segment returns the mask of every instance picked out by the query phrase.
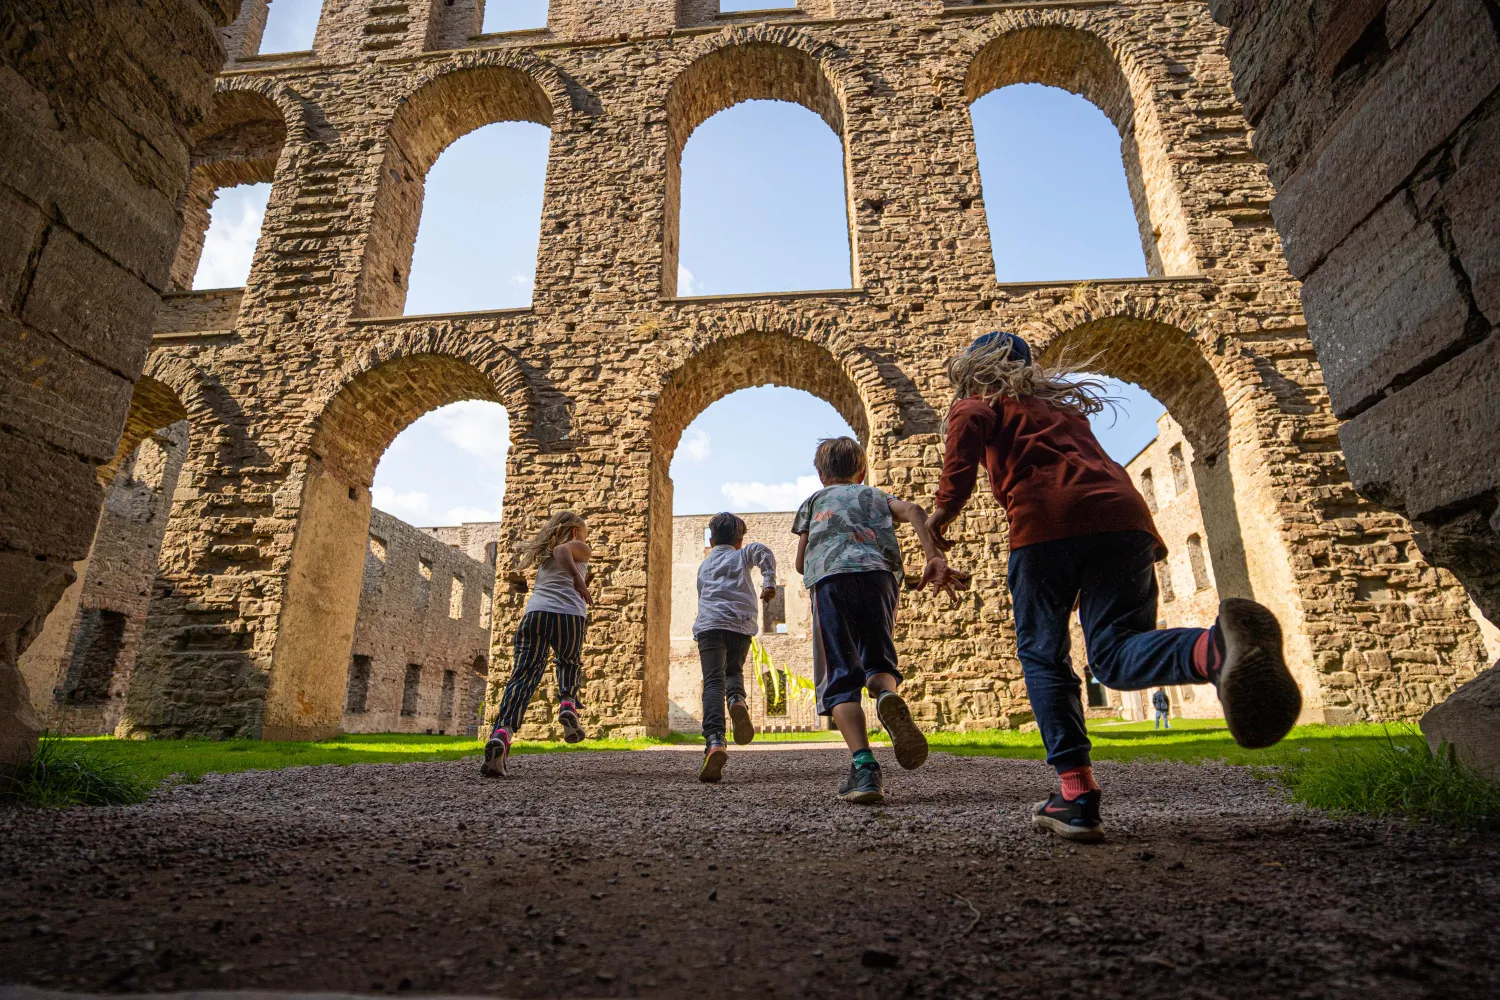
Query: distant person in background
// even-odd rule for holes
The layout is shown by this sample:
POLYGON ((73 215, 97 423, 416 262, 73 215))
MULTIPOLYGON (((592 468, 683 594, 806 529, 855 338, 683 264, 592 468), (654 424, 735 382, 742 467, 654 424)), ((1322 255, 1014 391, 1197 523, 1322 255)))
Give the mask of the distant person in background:
POLYGON ((1159 689, 1152 695, 1152 702, 1155 712, 1154 729, 1165 728, 1170 730, 1170 702, 1164 689, 1159 689))
POLYGON ((1060 788, 1033 809, 1033 824, 1071 841, 1097 841, 1105 836, 1078 678, 1070 656, 1069 616, 1077 600, 1090 667, 1101 684, 1121 692, 1184 684, 1215 684, 1231 734, 1240 745, 1253 748, 1273 745, 1289 731, 1301 707, 1300 690, 1283 662, 1281 626, 1267 608, 1249 600, 1222 601, 1212 629, 1157 629, 1158 588, 1153 564, 1167 554, 1146 503, 1123 468, 1108 457, 1093 434, 1087 418, 1110 405, 1101 382, 1074 369, 1036 365, 1030 347, 1020 336, 996 331, 984 334, 947 365, 955 398, 945 422, 945 459, 929 529, 944 550, 952 544, 941 535, 970 499, 981 464, 1008 520, 1010 548, 1007 572, 1020 659, 1028 696, 1060 788))
POLYGON ((579 690, 582 684, 581 650, 587 627, 587 610, 591 599, 586 580, 591 550, 587 543, 588 529, 583 517, 569 510, 553 514, 522 551, 521 568, 537 565, 536 580, 514 637, 514 667, 505 689, 493 731, 486 745, 481 772, 485 777, 506 777, 512 739, 523 720, 551 653, 555 660, 559 691, 559 721, 566 743, 578 743, 587 737, 579 719, 579 690))
POLYGON ((743 666, 753 638, 760 628, 760 611, 750 569, 760 569, 762 585, 758 595, 761 602, 771 601, 777 594, 776 561, 771 549, 759 542, 743 544, 748 525, 733 513, 721 512, 709 521, 709 549, 697 573, 698 613, 692 629, 699 651, 703 682, 702 699, 705 749, 698 779, 709 784, 720 781, 727 760, 726 727, 726 700, 736 745, 750 744, 755 734, 746 699, 743 666))

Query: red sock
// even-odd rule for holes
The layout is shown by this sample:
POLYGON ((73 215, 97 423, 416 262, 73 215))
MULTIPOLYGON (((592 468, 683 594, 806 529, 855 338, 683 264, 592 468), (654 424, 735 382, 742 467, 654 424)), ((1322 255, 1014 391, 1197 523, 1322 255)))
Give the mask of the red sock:
POLYGON ((1191 665, 1194 673, 1206 680, 1212 680, 1222 664, 1223 652, 1212 628, 1204 631, 1194 643, 1191 658, 1191 665))
POLYGON ((1065 799, 1072 800, 1086 793, 1101 790, 1093 777, 1092 766, 1086 765, 1073 768, 1060 773, 1062 793, 1065 799))

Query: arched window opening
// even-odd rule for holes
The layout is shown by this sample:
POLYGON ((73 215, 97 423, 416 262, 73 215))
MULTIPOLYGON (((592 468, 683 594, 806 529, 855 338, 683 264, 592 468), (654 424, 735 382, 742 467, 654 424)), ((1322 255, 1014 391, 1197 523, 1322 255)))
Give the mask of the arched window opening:
POLYGON ((1027 83, 1004 87, 974 101, 971 112, 997 277, 1000 282, 1048 281, 1140 277, 1149 273, 1138 220, 1120 151, 1120 135, 1105 114, 1088 100, 1059 88, 1027 83))
POLYGON ((486 34, 538 29, 543 29, 548 26, 549 0, 479 0, 483 10, 481 32, 486 34))
POLYGON ((209 210, 209 222, 204 238, 202 253, 190 285, 195 290, 240 287, 247 283, 271 191, 271 184, 262 182, 235 186, 215 192, 209 210))
POLYGON ((1188 536, 1186 542, 1190 567, 1196 591, 1202 591, 1208 589, 1211 585, 1204 555, 1201 537, 1196 533, 1188 536))
POLYGON ((313 47, 322 7, 322 0, 267 0, 264 27, 257 53, 264 55, 309 51, 313 47))
POLYGON ((1184 459, 1182 445, 1178 443, 1169 449, 1168 455, 1173 481, 1174 496, 1180 496, 1190 490, 1187 469, 1184 459))
MULTIPOLYGON (((807 594, 795 569, 796 536, 790 534, 793 517, 802 501, 822 487, 811 461, 819 439, 859 435, 831 404, 808 392, 778 386, 765 386, 732 392, 707 406, 684 430, 670 464, 674 505, 672 552, 669 724, 674 731, 699 733, 703 726, 702 670, 692 628, 698 614, 696 578, 710 545, 708 522, 720 510, 738 514, 748 525, 746 540, 768 545, 776 558, 777 595, 758 607, 756 640, 765 656, 747 658, 744 668, 746 694, 757 728, 767 731, 821 729, 806 686, 811 676, 812 639, 807 594)), ((764 581, 759 569, 750 570, 758 590, 764 581)))
POLYGON ((680 228, 676 294, 682 297, 744 293, 814 290, 851 287, 853 280, 842 139, 817 114, 800 105, 778 100, 749 100, 714 115, 696 129, 682 152, 680 228))
POLYGON ((405 312, 415 314, 529 307, 531 303, 536 270, 550 131, 545 125, 511 121, 486 125, 458 139, 441 154, 428 173, 413 256, 405 312))
POLYGON ((1148 468, 1142 471, 1139 476, 1140 489, 1150 511, 1153 515, 1159 512, 1156 495, 1153 472, 1148 468))
POLYGON ((1176 601, 1175 590, 1172 583, 1170 566, 1167 560, 1160 560, 1155 565, 1158 581, 1160 599, 1163 604, 1169 604, 1176 601))

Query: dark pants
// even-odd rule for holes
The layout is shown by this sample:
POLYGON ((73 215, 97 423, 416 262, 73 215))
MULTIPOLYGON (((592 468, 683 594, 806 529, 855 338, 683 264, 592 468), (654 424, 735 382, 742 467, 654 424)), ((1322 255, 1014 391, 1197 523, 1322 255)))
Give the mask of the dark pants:
POLYGON ((818 714, 829 716, 836 705, 851 702, 858 703, 871 675, 884 672, 901 681, 893 635, 898 595, 896 578, 887 570, 835 574, 818 581, 812 589, 813 657, 818 714))
POLYGON ((582 680, 581 650, 587 623, 586 617, 543 611, 525 613, 514 637, 514 657, 512 673, 504 691, 494 727, 504 727, 512 734, 519 728, 544 671, 550 651, 555 657, 560 697, 577 703, 582 680))
POLYGON ((1079 536, 1020 547, 1009 554, 1008 581, 1014 608, 1018 650, 1028 694, 1047 752, 1047 759, 1059 772, 1090 763, 1091 744, 1087 736, 1079 680, 1070 657, 1069 617, 1077 599, 1090 670, 1102 685, 1117 690, 1139 690, 1151 687, 1205 683, 1191 668, 1192 647, 1205 630, 1193 628, 1156 629, 1158 587, 1154 567, 1154 538, 1144 531, 1122 531, 1079 536))
POLYGON ((722 629, 710 629, 696 635, 703 678, 703 716, 702 731, 706 740, 724 740, 726 725, 726 700, 745 699, 746 693, 743 671, 743 665, 751 643, 751 636, 722 629))

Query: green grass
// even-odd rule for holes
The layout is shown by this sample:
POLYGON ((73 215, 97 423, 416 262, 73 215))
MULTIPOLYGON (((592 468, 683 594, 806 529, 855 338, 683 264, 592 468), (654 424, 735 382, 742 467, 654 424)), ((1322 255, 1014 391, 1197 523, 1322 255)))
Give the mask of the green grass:
POLYGON ((36 807, 96 806, 134 804, 145 800, 155 784, 126 763, 99 752, 89 741, 68 740, 44 736, 32 758, 15 773, 0 780, 0 800, 36 807))
MULTIPOLYGON (((453 760, 479 755, 482 745, 468 736, 432 736, 417 734, 348 734, 337 738, 314 742, 159 740, 120 740, 107 737, 72 738, 63 742, 86 747, 98 759, 124 766, 154 787, 167 779, 195 782, 205 774, 278 769, 297 766, 412 762, 453 760)), ((514 754, 638 749, 661 741, 604 739, 571 745, 558 742, 516 741, 514 754)))
MULTIPOLYGON (((1299 802, 1339 814, 1400 816, 1462 830, 1500 829, 1500 787, 1443 755, 1432 755, 1414 726, 1367 724, 1343 727, 1299 726, 1274 748, 1246 751, 1235 744, 1221 720, 1175 720, 1171 730, 1153 730, 1152 724, 1089 720, 1094 759, 1101 761, 1173 761, 1192 764, 1210 761, 1264 768, 1299 802)), ((371 733, 317 742, 118 740, 102 737, 46 740, 43 766, 5 795, 33 805, 105 804, 139 800, 165 780, 198 781, 204 774, 315 765, 453 760, 478 755, 480 744, 468 737, 371 733)), ((930 734, 932 749, 957 755, 1041 759, 1045 756, 1039 734, 1004 730, 930 734)), ((659 744, 701 745, 701 736, 675 733, 665 740, 591 740, 577 745, 517 740, 515 754, 644 749, 659 744)), ((838 743, 836 732, 761 734, 756 742, 838 743)))

